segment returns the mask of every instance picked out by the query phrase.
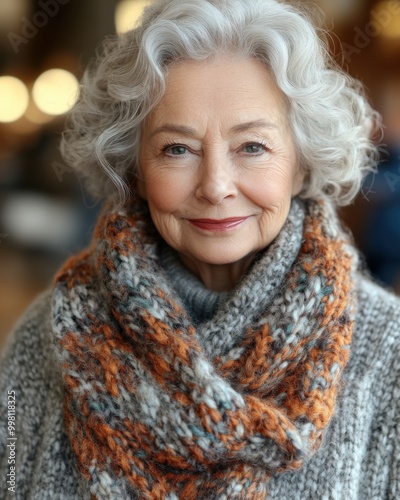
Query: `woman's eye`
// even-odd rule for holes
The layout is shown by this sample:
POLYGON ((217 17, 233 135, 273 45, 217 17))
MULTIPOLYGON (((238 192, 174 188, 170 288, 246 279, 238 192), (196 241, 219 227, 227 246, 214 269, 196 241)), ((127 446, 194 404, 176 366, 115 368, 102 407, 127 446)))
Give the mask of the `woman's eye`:
POLYGON ((183 146, 179 145, 175 145, 167 148, 166 152, 172 155, 177 156, 183 155, 187 153, 187 148, 183 146))
POLYGON ((265 147, 263 145, 259 144, 246 144, 243 148, 244 152, 247 153, 252 154, 256 154, 260 153, 265 150, 265 147))

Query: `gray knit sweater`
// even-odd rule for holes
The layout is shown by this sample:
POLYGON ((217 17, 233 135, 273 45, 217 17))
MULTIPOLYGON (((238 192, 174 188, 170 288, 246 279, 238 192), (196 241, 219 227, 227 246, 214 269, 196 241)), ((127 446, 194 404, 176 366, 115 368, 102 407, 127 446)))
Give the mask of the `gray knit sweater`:
MULTIPOLYGON (((332 499, 355 500, 400 499, 400 300, 360 275, 357 282, 358 312, 350 359, 343 378, 343 385, 336 411, 323 446, 301 470, 273 477, 269 484, 270 497, 278 500, 307 499, 325 500, 332 499)), ((45 291, 32 305, 17 326, 2 359, 0 374, 0 467, 2 478, 0 489, 0 499, 81 499, 72 451, 65 432, 63 408, 63 392, 58 367, 53 354, 50 318, 50 291, 45 291), (15 440, 10 440, 7 425, 7 404, 8 390, 11 397, 15 394, 15 440), (15 458, 14 477, 6 477, 9 467, 6 462, 15 458), (15 479, 15 493, 7 489, 13 484, 10 479, 15 479)), ((199 323, 211 314, 225 296, 206 292, 194 278, 184 272, 170 253, 166 252, 162 257, 163 265, 174 279, 175 285, 189 311, 199 323)))

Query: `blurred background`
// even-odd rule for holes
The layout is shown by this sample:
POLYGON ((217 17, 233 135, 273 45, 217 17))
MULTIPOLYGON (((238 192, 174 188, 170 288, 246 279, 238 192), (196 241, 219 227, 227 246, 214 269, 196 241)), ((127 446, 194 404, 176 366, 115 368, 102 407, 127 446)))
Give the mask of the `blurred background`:
MULTIPOLYGON (((70 168, 62 162, 58 147, 65 116, 76 99, 78 84, 86 64, 95 54, 96 48, 105 36, 124 31, 132 26, 147 2, 142 0, 0 0, 0 346, 18 318, 38 293, 51 285, 53 276, 63 261, 88 243, 100 206, 90 198, 70 168)), ((364 253, 367 267, 382 284, 400 292, 400 1, 350 0, 316 0, 311 4, 315 10, 323 12, 325 25, 332 31, 330 38, 331 50, 338 62, 351 74, 364 82, 371 102, 383 116, 386 128, 381 149, 381 163, 378 172, 367 177, 360 195, 354 204, 341 211, 343 219, 352 230, 358 245, 364 253)))

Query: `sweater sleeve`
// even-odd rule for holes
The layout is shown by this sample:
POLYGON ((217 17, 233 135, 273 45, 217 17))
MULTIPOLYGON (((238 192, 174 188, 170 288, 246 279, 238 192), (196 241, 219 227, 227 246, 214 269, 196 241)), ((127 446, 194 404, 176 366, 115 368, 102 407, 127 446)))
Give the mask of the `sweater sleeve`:
POLYGON ((0 487, 0 497, 4 499, 15 499, 78 498, 75 494, 75 473, 72 466, 71 454, 64 431, 62 386, 57 371, 53 353, 50 318, 51 302, 51 293, 47 291, 39 296, 26 312, 15 328, 2 355, 0 365, 0 468, 2 479, 0 487))
POLYGON ((395 350, 394 357, 394 364, 393 369, 396 376, 396 381, 392 397, 395 407, 394 426, 392 434, 388 439, 393 439, 393 454, 391 462, 391 466, 388 493, 388 500, 395 500, 400 499, 400 346, 398 342, 395 350))

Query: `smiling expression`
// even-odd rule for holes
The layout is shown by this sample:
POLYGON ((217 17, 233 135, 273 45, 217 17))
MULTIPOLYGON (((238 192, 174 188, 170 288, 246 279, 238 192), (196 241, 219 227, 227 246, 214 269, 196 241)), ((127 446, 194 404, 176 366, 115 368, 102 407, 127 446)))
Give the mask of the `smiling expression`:
POLYGON ((301 191, 302 182, 295 146, 287 119, 288 105, 285 97, 278 87, 267 67, 255 59, 237 59, 227 56, 221 56, 211 61, 185 61, 174 64, 166 77, 166 91, 161 101, 146 118, 142 131, 140 155, 140 179, 137 185, 138 193, 147 200, 154 224, 165 241, 178 251, 183 261, 189 263, 188 267, 205 264, 221 265, 250 262, 258 251, 268 246, 279 233, 287 217, 292 197, 301 191))

